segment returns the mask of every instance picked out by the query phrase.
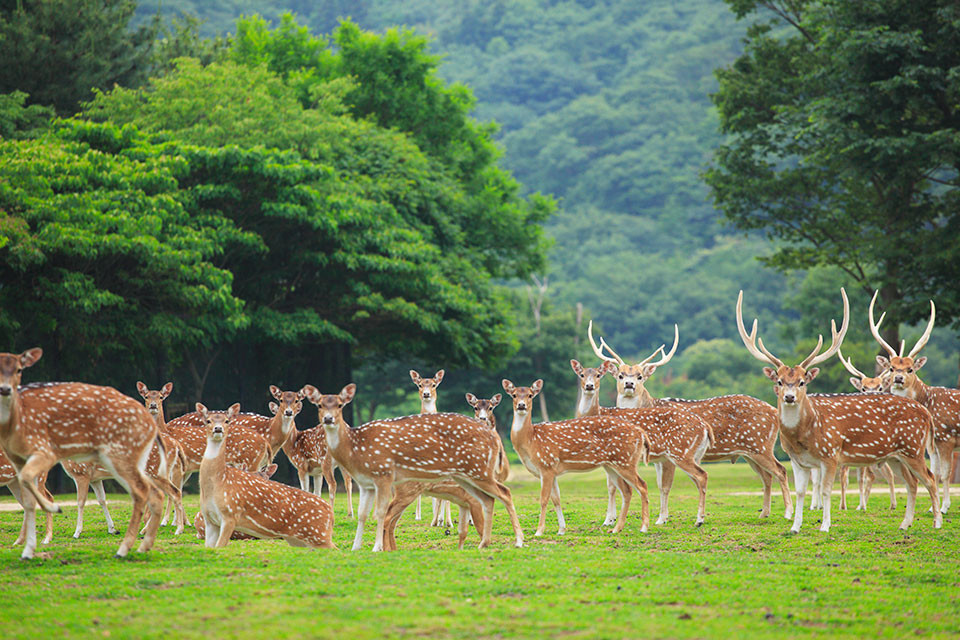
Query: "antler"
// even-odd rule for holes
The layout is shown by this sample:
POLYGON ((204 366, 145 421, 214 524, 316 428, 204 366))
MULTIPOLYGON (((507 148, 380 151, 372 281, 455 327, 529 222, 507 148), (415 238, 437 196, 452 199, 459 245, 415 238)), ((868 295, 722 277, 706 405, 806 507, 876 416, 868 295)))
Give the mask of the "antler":
POLYGON ((602 347, 598 347, 592 333, 592 320, 590 320, 588 324, 588 336, 593 350, 597 357, 605 361, 611 362, 619 366, 621 366, 625 364, 623 360, 617 355, 604 343, 601 337, 601 345, 609 350, 615 357, 615 359, 604 355, 602 351, 602 347))
POLYGON ((740 290, 736 307, 736 317, 738 329, 741 338, 748 351, 758 360, 772 364, 778 368, 785 365, 782 361, 777 358, 763 347, 762 339, 759 342, 759 350, 756 343, 758 319, 754 319, 751 332, 748 335, 743 324, 742 313, 742 305, 743 291, 740 290))
POLYGON ((868 377, 863 373, 853 366, 851 358, 844 358, 840 349, 839 348, 837 352, 840 360, 849 373, 862 379, 868 377))
POLYGON ((933 300, 930 301, 931 309, 930 318, 927 327, 921 337, 911 351, 909 352, 908 357, 912 358, 915 357, 926 344, 930 336, 934 326, 935 318, 935 306, 933 300))
MULTIPOLYGON (((658 367, 663 366, 671 360, 675 353, 678 347, 679 339, 678 325, 675 323, 675 336, 673 345, 670 351, 663 356, 660 360, 652 364, 653 366, 658 367)), ((643 365, 647 363, 659 352, 663 352, 666 345, 661 345, 653 354, 639 364, 643 365)))
POLYGON ((833 356, 839 350, 848 328, 849 324, 849 303, 844 288, 841 286, 841 294, 844 306, 844 316, 839 333, 836 328, 835 320, 831 318, 831 332, 832 336, 831 345, 824 353, 817 355, 822 345, 822 336, 819 337, 818 344, 814 350, 799 366, 804 369, 825 361, 833 356))
POLYGON ((891 358, 897 356, 897 352, 882 338, 879 332, 879 326, 885 316, 885 312, 881 317, 879 322, 874 323, 874 310, 875 302, 880 291, 876 289, 870 304, 868 312, 868 316, 871 332, 874 337, 888 353, 891 358))

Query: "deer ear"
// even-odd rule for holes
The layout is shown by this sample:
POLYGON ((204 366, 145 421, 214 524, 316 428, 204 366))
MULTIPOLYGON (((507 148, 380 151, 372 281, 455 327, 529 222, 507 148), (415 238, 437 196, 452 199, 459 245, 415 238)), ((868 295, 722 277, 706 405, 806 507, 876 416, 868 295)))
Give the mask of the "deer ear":
POLYGON ((876 361, 880 367, 884 370, 890 368, 890 361, 886 357, 878 355, 876 357, 876 361))
POLYGON ((282 400, 282 391, 275 385, 270 385, 269 391, 273 397, 279 401, 282 400))
POLYGON ((618 370, 618 366, 614 363, 609 361, 605 361, 597 368, 601 375, 605 373, 615 374, 618 370))
POLYGON ((570 364, 573 370, 578 376, 582 376, 583 368, 581 364, 575 359, 571 359, 570 364))
POLYGON ((161 398, 166 399, 171 393, 173 389, 173 382, 167 382, 161 389, 161 398))
POLYGON ((468 392, 465 396, 467 402, 471 407, 475 407, 478 401, 477 397, 473 394, 468 392))
POLYGON ((820 369, 815 367, 807 371, 805 375, 805 381, 808 383, 817 377, 820 372, 820 369))
POLYGON ((43 351, 40 347, 27 350, 20 355, 21 368, 26 368, 31 366, 37 362, 42 357, 43 351))
POLYGON ((339 396, 341 400, 344 404, 351 402, 355 395, 357 389, 357 385, 353 383, 350 383, 341 390, 339 396))
POLYGON ((264 470, 265 477, 269 479, 271 477, 277 472, 278 466, 275 462, 270 464, 264 470))
POLYGON ((770 379, 770 380, 775 382, 779 380, 778 374, 776 370, 770 367, 764 367, 763 370, 764 375, 770 379))
POLYGON ((137 389, 141 396, 145 398, 147 397, 148 389, 146 385, 141 381, 137 381, 136 385, 137 389))
POLYGON ((317 388, 312 385, 306 385, 298 392, 298 396, 302 398, 305 397, 312 403, 316 404, 319 400, 320 393, 317 388))
POLYGON ((239 403, 235 403, 229 407, 227 411, 227 415, 228 419, 233 417, 237 415, 240 411, 241 407, 239 403))
POLYGON ((206 418, 209 412, 207 408, 201 403, 197 402, 195 405, 195 410, 199 413, 206 418))
POLYGON ((851 383, 857 390, 862 392, 863 386, 861 379, 858 377, 850 377, 849 379, 851 383))
POLYGON ((502 379, 502 386, 506 393, 513 396, 515 391, 515 386, 510 380, 506 379, 502 379))
POLYGON ((410 369, 412 370, 409 370, 409 374, 414 383, 418 385, 419 386, 421 378, 419 374, 414 370, 410 369))
POLYGON ((439 385, 442 381, 445 373, 444 369, 439 369, 436 373, 434 377, 435 385, 439 385))
POLYGON ((654 375, 658 365, 648 364, 643 367, 641 372, 644 378, 648 379, 654 375))
POLYGON ((278 412, 279 408, 278 404, 274 402, 269 402, 268 407, 272 414, 276 414, 278 412))
POLYGON ((913 367, 915 371, 923 367, 927 360, 927 356, 922 356, 914 360, 913 367))
POLYGON ((499 392, 490 399, 491 405, 491 409, 492 409, 499 405, 502 399, 502 395, 499 392))
POLYGON ((539 394, 542 389, 543 385, 543 379, 538 379, 533 382, 531 386, 531 390, 532 390, 534 395, 539 394))

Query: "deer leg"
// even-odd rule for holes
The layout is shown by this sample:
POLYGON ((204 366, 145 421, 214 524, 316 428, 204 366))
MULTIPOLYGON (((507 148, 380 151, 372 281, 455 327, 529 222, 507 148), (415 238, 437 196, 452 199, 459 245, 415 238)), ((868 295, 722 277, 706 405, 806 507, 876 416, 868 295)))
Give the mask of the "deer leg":
POLYGON ((820 467, 814 467, 810 469, 811 495, 811 503, 810 510, 817 510, 822 509, 822 473, 820 467))
POLYGON ((447 527, 453 527, 452 512, 452 507, 453 505, 451 501, 447 500, 443 502, 445 502, 446 514, 446 519, 447 527))
POLYGON ((18 478, 22 487, 33 496, 35 501, 45 510, 54 513, 59 513, 63 510, 39 490, 38 483, 39 476, 46 477, 46 473, 57 461, 53 453, 41 452, 36 452, 28 458, 18 473, 18 478))
POLYGON ((221 523, 216 541, 214 544, 214 548, 222 548, 226 547, 235 529, 236 521, 232 518, 224 518, 221 523))
POLYGON ((615 475, 606 470, 606 481, 608 497, 608 504, 607 509, 603 523, 604 526, 609 526, 615 524, 617 516, 615 497, 617 489, 617 481, 615 475))
POLYGON ((540 493, 540 512, 538 522, 538 526, 535 532, 534 536, 539 537, 544 534, 546 513, 547 504, 550 498, 552 492, 555 476, 549 470, 540 470, 540 477, 541 484, 540 493))
POLYGON ((794 520, 790 531, 794 533, 799 533, 802 523, 804 507, 804 502, 807 485, 811 478, 812 470, 803 467, 794 460, 792 466, 794 476, 796 495, 796 504, 794 512, 794 520))
POLYGON ((558 520, 558 535, 563 535, 565 532, 566 524, 561 505, 560 496, 560 492, 558 483, 558 479, 554 477, 551 497, 556 513, 558 520))
POLYGON ((31 492, 23 488, 22 483, 15 479, 10 486, 12 491, 19 485, 18 490, 13 493, 23 507, 24 513, 24 517, 22 527, 24 546, 21 556, 22 559, 32 559, 36 548, 36 514, 37 504, 31 492))
POLYGON ((390 502, 385 516, 384 539, 384 551, 396 551, 395 529, 405 509, 421 494, 418 492, 409 492, 405 489, 394 491, 394 496, 390 502))
POLYGON ((760 477, 763 484, 763 503, 759 518, 765 518, 770 516, 771 507, 772 475, 764 469, 756 462, 752 459, 748 457, 746 460, 748 464, 760 477))
POLYGON ((220 525, 214 524, 212 518, 204 517, 204 533, 205 547, 210 548, 215 548, 220 532, 220 525))
MULTIPOLYGON (((109 512, 104 486, 102 481, 96 481, 91 485, 97 500, 103 511, 108 528, 108 533, 112 535, 118 533, 115 527, 114 522, 109 512)), ((86 490, 84 493, 84 503, 86 499, 86 490)))
POLYGON ((950 505, 950 497, 949 488, 951 477, 950 473, 952 465, 953 453, 953 443, 950 439, 941 443, 934 443, 938 450, 938 470, 934 477, 942 484, 942 489, 943 496, 941 500, 940 509, 941 513, 946 514, 950 505))
MULTIPOLYGON (((340 468, 341 475, 344 482, 345 489, 348 506, 348 514, 350 517, 354 517, 354 510, 352 502, 352 477, 342 468, 340 468)), ((418 506, 419 504, 419 495, 418 497, 418 506)))
POLYGON ((373 552, 383 551, 383 546, 384 528, 386 512, 393 494, 392 485, 392 480, 388 478, 378 478, 375 480, 376 486, 376 507, 375 515, 377 522, 376 537, 373 552))
MULTIPOLYGON (((899 472, 905 483, 907 491, 907 504, 904 518, 899 527, 902 531, 911 526, 915 516, 915 509, 917 489, 917 479, 905 460, 901 459, 888 461, 894 470, 899 472)), ((928 472, 924 466, 922 460, 921 465, 924 471, 928 472)))
POLYGON ((468 534, 469 528, 469 509, 459 504, 458 511, 458 549, 463 550, 465 540, 468 534))
MULTIPOLYGON (((485 506, 484 511, 484 527, 485 535, 488 545, 492 531, 492 521, 493 499, 499 500, 507 510, 515 536, 515 545, 518 549, 523 546, 523 535, 510 490, 503 484, 492 478, 466 478, 454 477, 453 479, 472 495, 486 505, 486 500, 490 497, 489 512, 485 506)), ((481 542, 481 548, 486 545, 481 542)))
POLYGON ((364 526, 375 497, 375 488, 370 488, 360 485, 360 497, 358 511, 358 517, 357 528, 352 548, 352 550, 359 550, 362 546, 362 538, 364 526))
POLYGON ((880 471, 888 484, 890 496, 890 509, 896 509, 897 501, 895 490, 895 480, 894 475, 888 463, 880 464, 880 471))
POLYGON ((431 501, 432 516, 430 524, 430 527, 437 526, 438 516, 438 511, 439 507, 437 498, 432 498, 431 501))
POLYGON ((840 477, 841 487, 840 510, 847 510, 846 494, 849 484, 849 467, 845 465, 842 465, 839 472, 840 477))
POLYGON ((863 511, 867 510, 869 498, 872 490, 872 486, 875 480, 876 476, 874 469, 870 467, 863 467, 861 469, 863 481, 863 486, 861 490, 861 502, 863 511))
MULTIPOLYGON (((26 509, 24 507, 24 516, 22 519, 21 529, 18 537, 13 544, 13 546, 18 546, 24 544, 26 540, 27 534, 26 509)), ((19 484, 15 477, 12 482, 8 486, 18 503, 23 507, 23 498, 19 484)))
POLYGON ((754 460, 758 465, 772 475, 778 482, 780 487, 785 509, 785 519, 790 519, 793 514, 793 505, 791 497, 786 468, 774 457, 772 444, 769 449, 761 456, 756 456, 754 460))
POLYGON ((77 492, 77 506, 78 510, 75 531, 73 535, 74 539, 79 539, 83 529, 83 517, 85 505, 87 499, 90 482, 90 476, 78 474, 79 477, 73 479, 75 483, 77 492))
POLYGON ((659 489, 660 501, 660 510, 656 524, 660 525, 665 523, 669 517, 668 499, 674 477, 676 465, 672 461, 666 460, 654 464, 657 474, 657 481, 659 489))
POLYGON ((708 474, 699 465, 692 461, 684 461, 678 466, 688 475, 698 488, 699 497, 698 504, 698 510, 695 525, 698 527, 702 525, 705 519, 705 502, 708 474))
POLYGON ((629 507, 632 490, 636 489, 640 496, 641 500, 641 532, 646 534, 649 524, 649 508, 648 489, 644 480, 637 474, 635 465, 627 467, 616 467, 615 471, 621 482, 627 490, 623 492, 624 496, 624 503, 621 512, 621 516, 617 526, 620 528, 615 527, 613 531, 615 533, 621 531, 626 522, 626 518, 629 507))
MULTIPOLYGON (((937 530, 942 527, 942 514, 940 508, 936 477, 925 467, 923 457, 918 458, 902 459, 901 462, 912 471, 915 476, 923 483, 931 498, 932 507, 934 519, 934 526, 937 530)), ((910 485, 908 484, 908 510, 913 515, 912 510, 910 510, 910 485)), ((913 484, 914 502, 916 493, 916 479, 912 478, 913 484)), ((903 473, 905 480, 911 474, 903 473)))
POLYGON ((835 461, 831 460, 823 460, 820 465, 821 471, 821 490, 823 515, 820 532, 828 532, 831 524, 831 496, 837 470, 837 465, 835 461))
MULTIPOLYGON (((479 535, 482 538, 485 525, 485 518, 483 508, 483 504, 478 500, 475 499, 468 502, 469 509, 472 522, 479 535)), ((493 505, 493 501, 491 499, 491 505, 493 505)))
POLYGON ((415 520, 419 522, 422 518, 422 496, 418 496, 417 498, 415 510, 415 520))

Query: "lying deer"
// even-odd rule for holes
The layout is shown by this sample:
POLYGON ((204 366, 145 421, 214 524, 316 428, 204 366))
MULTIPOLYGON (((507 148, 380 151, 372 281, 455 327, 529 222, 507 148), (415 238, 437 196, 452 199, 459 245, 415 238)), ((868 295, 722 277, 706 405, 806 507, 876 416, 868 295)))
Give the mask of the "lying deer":
MULTIPOLYGON (((196 532, 197 539, 205 539, 205 524, 202 512, 198 511, 193 521, 196 532)), ((253 472, 268 480, 274 475, 278 467, 276 464, 271 464, 262 470, 253 472)), ((253 536, 245 534, 239 531, 235 530, 230 536, 230 540, 249 540, 258 539, 253 536)), ((236 467, 242 470, 249 471, 248 469, 241 467, 236 467)))
POLYGON ((200 498, 206 547, 224 548, 235 530, 257 538, 282 539, 292 546, 323 548, 335 548, 332 542, 333 511, 329 504, 312 494, 281 483, 271 481, 260 474, 227 465, 225 442, 233 426, 232 422, 240 410, 240 404, 234 404, 225 412, 211 412, 203 405, 197 402, 196 409, 206 423, 207 444, 200 470, 200 498))

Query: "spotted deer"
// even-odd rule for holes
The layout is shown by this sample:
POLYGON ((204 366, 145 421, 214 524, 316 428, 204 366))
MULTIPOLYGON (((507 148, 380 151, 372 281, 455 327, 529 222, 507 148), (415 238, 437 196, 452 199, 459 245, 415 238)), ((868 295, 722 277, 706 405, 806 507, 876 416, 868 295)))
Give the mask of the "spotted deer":
MULTIPOLYGON (((422 378, 417 371, 410 369, 409 374, 414 383, 418 388, 418 393, 421 403, 420 414, 437 414, 437 388, 442 381, 445 373, 443 369, 438 370, 432 378, 422 378)), ((452 526, 452 516, 450 503, 442 498, 432 497, 432 518, 430 526, 441 527, 445 526, 448 528, 452 526)), ((421 500, 418 496, 415 514, 415 520, 421 520, 421 500)))
MULTIPOLYGON (((334 507, 338 484, 335 477, 336 464, 327 449, 326 437, 322 427, 318 425, 309 429, 292 431, 283 449, 288 458, 297 471, 302 490, 310 492, 310 479, 313 478, 315 496, 321 496, 323 482, 325 479, 328 487, 330 506, 334 507)), ((349 474, 340 469, 345 483, 349 516, 354 517, 352 501, 352 480, 349 474)), ((271 402, 269 407, 272 412, 280 410, 276 403, 271 402)))
MULTIPOLYGON (((120 557, 126 556, 136 539, 145 504, 154 517, 138 549, 144 553, 153 546, 160 520, 162 494, 156 485, 170 484, 164 479, 166 469, 153 481, 144 473, 151 446, 159 442, 156 424, 143 406, 115 389, 82 383, 46 383, 20 386, 22 370, 36 363, 42 355, 42 349, 34 348, 20 354, 0 353, 0 447, 15 468, 25 516, 26 532, 22 558, 33 558, 36 546, 35 508, 38 504, 46 511, 56 513, 62 510, 39 488, 37 480, 59 460, 97 461, 110 471, 133 498, 133 512, 125 535, 116 553, 120 557)), ((172 486, 165 489, 175 492, 180 490, 172 486)))
MULTIPOLYGON (((260 433, 245 427, 256 414, 241 414, 235 417, 232 430, 224 445, 227 464, 234 466, 243 466, 252 470, 262 470, 270 461, 271 451, 269 442, 260 433)), ((184 470, 181 488, 193 474, 198 472, 206 449, 206 438, 204 426, 197 421, 202 417, 194 411, 166 422, 167 431, 181 445, 184 456, 184 470)))
MULTIPOLYGON (((633 408, 666 405, 678 407, 695 414, 709 425, 711 432, 711 441, 702 459, 703 462, 734 461, 741 456, 760 477, 764 487, 763 502, 759 517, 768 517, 771 512, 772 480, 776 479, 779 484, 785 509, 785 518, 790 518, 793 510, 786 470, 776 459, 777 420, 775 409, 767 403, 755 398, 740 394, 693 400, 671 398, 655 399, 644 386, 657 369, 668 363, 676 353, 679 339, 679 330, 676 324, 672 349, 655 362, 650 361, 659 353, 663 353, 665 345, 661 345, 652 355, 635 365, 629 365, 602 339, 599 347, 593 337, 591 321, 588 325, 588 337, 595 354, 608 363, 609 370, 616 373, 618 408, 633 408)), ((662 498, 665 502, 664 493, 669 494, 675 470, 670 459, 655 463, 662 498)), ((593 402, 599 402, 594 393, 593 402)))
POLYGON ((802 524, 803 501, 812 468, 820 469, 823 507, 821 531, 828 531, 831 524, 831 494, 838 466, 845 464, 858 467, 887 462, 899 469, 906 482, 908 494, 906 514, 899 528, 908 529, 914 518, 918 477, 927 489, 934 507, 934 526, 939 529, 942 524, 935 478, 924 465, 924 451, 933 434, 933 422, 929 412, 919 404, 894 395, 880 394, 809 394, 806 386, 818 376, 819 369, 814 366, 833 357, 839 349, 849 325, 849 304, 845 291, 841 289, 844 315, 840 331, 831 320, 831 345, 822 353, 823 339, 821 334, 813 351, 796 366, 787 366, 764 347, 762 340, 757 338, 757 319, 748 335, 742 319, 742 290, 736 304, 736 318, 739 334, 749 353, 757 359, 774 367, 764 367, 764 374, 775 383, 782 446, 792 459, 797 493, 797 506, 791 531, 798 534, 802 524))
MULTIPOLYGON (((897 504, 893 471, 888 464, 861 467, 857 469, 859 501, 857 510, 866 511, 871 490, 877 474, 881 474, 888 483, 890 496, 890 508, 895 509, 897 504)), ((881 376, 873 377, 867 376, 856 368, 849 357, 845 359, 838 348, 838 357, 852 377, 848 379, 859 392, 866 394, 886 393, 890 390, 887 380, 881 376)), ((849 476, 849 466, 845 465, 840 468, 841 490, 840 510, 847 510, 846 497, 849 476)), ((814 491, 818 483, 814 482, 814 491)))
MULTIPOLYGON (((168 479, 174 487, 182 487, 184 479, 186 464, 186 458, 182 447, 179 442, 168 433, 167 426, 162 413, 163 401, 169 396, 173 389, 173 382, 168 382, 159 390, 150 390, 143 381, 138 381, 136 385, 138 392, 144 400, 144 404, 148 411, 154 418, 160 432, 166 450, 168 474, 168 479)), ((170 496, 166 496, 166 503, 160 526, 165 526, 171 513, 176 527, 175 534, 179 535, 183 531, 185 518, 182 501, 178 501, 170 496)), ((159 461, 157 449, 153 449, 148 460, 148 473, 155 474, 159 461)), ((107 510, 104 503, 103 508, 107 510)))
MULTIPOLYGON (((195 516, 194 521, 194 525, 196 532, 197 539, 205 540, 205 523, 202 512, 198 511, 195 516)), ((262 470, 253 472, 266 479, 270 479, 275 473, 278 467, 277 464, 271 464, 262 470)), ((231 535, 229 540, 249 540, 258 539, 253 536, 243 533, 235 529, 231 535)), ((250 471, 242 466, 236 468, 246 471, 250 471)))
POLYGON ((268 479, 259 473, 227 465, 225 442, 233 428, 232 422, 239 412, 240 404, 231 405, 225 412, 212 412, 198 402, 195 410, 204 418, 207 444, 200 470, 200 509, 203 514, 205 545, 211 548, 221 548, 226 546, 235 530, 257 538, 268 539, 282 539, 294 547, 335 548, 332 542, 333 512, 329 504, 313 494, 268 479))
MULTIPOLYGON (((22 505, 20 496, 19 485, 15 482, 17 478, 16 470, 4 453, 0 449, 0 487, 8 486, 18 502, 22 505)), ((52 539, 53 529, 52 514, 47 510, 46 515, 45 535, 42 544, 46 545, 50 543, 52 539)), ((13 546, 17 546, 23 544, 26 538, 26 519, 24 518, 22 524, 20 533, 13 546)), ((46 473, 38 478, 38 485, 42 491, 46 492, 48 499, 52 502, 53 498, 46 487, 46 473)))
POLYGON ((319 422, 324 426, 329 451, 338 464, 350 474, 361 490, 357 530, 352 549, 361 548, 363 529, 370 509, 376 502, 377 534, 373 551, 384 550, 384 529, 387 509, 395 487, 408 482, 423 482, 452 479, 472 497, 481 503, 483 512, 483 530, 479 548, 486 548, 491 541, 494 500, 499 500, 507 509, 515 535, 515 546, 522 547, 523 538, 509 489, 497 480, 497 474, 500 446, 498 437, 485 425, 459 414, 441 413, 372 421, 353 429, 343 420, 342 410, 354 397, 357 385, 350 383, 337 394, 322 394, 310 385, 306 398, 318 407, 319 422))
MULTIPOLYGON (((649 521, 649 509, 646 483, 637 473, 637 466, 643 457, 645 449, 644 431, 615 417, 609 416, 590 416, 555 422, 533 423, 531 416, 533 400, 543 387, 543 381, 538 379, 529 387, 516 387, 509 379, 503 379, 502 385, 507 394, 512 397, 514 414, 510 435, 513 446, 527 470, 540 480, 540 514, 535 537, 544 534, 547 505, 552 500, 558 520, 558 536, 565 533, 566 524, 561 505, 558 478, 568 472, 584 472, 602 468, 639 493, 641 498, 641 532, 647 532, 649 521)), ((623 491, 624 506, 613 529, 614 534, 620 532, 624 527, 632 493, 623 491)))
POLYGON ((954 454, 960 447, 960 389, 926 385, 917 374, 927 361, 926 356, 918 356, 929 339, 935 324, 936 312, 934 302, 930 300, 930 315, 928 323, 923 333, 909 353, 904 356, 905 342, 901 342, 899 353, 895 350, 880 336, 879 327, 884 317, 874 324, 873 309, 879 292, 875 292, 869 310, 869 321, 873 336, 888 353, 889 357, 877 356, 877 362, 883 372, 883 376, 889 379, 890 391, 893 395, 908 398, 921 404, 931 413, 934 425, 933 438, 930 454, 932 468, 942 487, 941 511, 946 514, 951 503, 949 489, 954 454))

